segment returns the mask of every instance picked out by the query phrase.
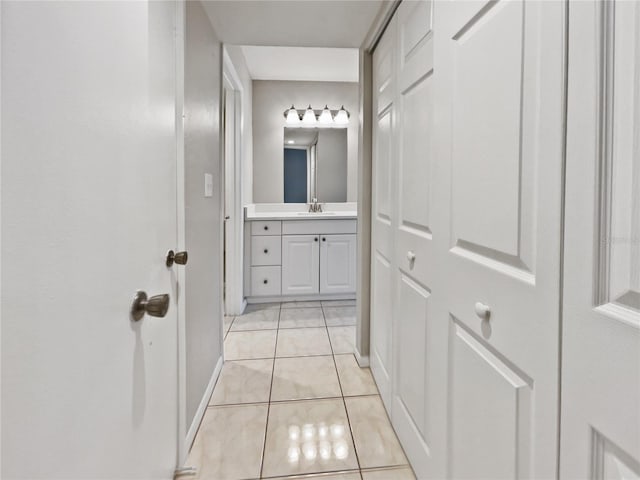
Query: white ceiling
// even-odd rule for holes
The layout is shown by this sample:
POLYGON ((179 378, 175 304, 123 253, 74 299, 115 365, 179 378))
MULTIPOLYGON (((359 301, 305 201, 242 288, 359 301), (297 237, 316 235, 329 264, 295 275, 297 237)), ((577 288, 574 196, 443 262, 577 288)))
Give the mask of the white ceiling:
POLYGON ((246 46, 241 46, 250 75, 255 80, 323 81, 352 82, 358 82, 358 49, 352 48, 326 48, 292 47, 246 46))
POLYGON ((360 47, 382 4, 390 0, 234 0, 204 0, 203 4, 216 32, 222 41, 229 44, 245 45, 356 48, 360 47))

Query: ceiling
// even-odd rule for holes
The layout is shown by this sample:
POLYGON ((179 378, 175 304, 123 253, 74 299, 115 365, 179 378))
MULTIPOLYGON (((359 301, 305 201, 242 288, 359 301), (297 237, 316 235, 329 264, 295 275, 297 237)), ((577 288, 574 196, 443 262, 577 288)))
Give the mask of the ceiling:
POLYGON ((284 139, 285 147, 291 145, 296 146, 308 146, 313 144, 316 140, 318 135, 318 129, 298 128, 285 128, 284 133, 284 139), (290 144, 289 141, 293 141, 295 143, 290 144))
POLYGON ((322 81, 347 82, 358 82, 359 71, 358 48, 327 48, 293 47, 241 46, 251 78, 255 80, 322 81))
POLYGON ((204 7, 217 34, 224 43, 242 45, 357 48, 361 46, 366 35, 381 7, 387 0, 237 0, 233 1, 203 0, 204 7))

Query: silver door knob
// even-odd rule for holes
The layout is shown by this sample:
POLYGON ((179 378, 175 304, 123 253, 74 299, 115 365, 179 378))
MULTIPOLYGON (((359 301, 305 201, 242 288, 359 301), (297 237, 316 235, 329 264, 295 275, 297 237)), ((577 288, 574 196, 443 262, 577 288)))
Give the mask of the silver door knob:
POLYGON ((139 321, 143 317, 145 313, 155 317, 164 317, 168 311, 170 300, 169 294, 161 294, 148 298, 146 292, 139 290, 134 297, 130 311, 131 316, 134 321, 139 321))
POLYGON ((487 305, 480 302, 476 302, 474 308, 475 312, 477 316, 483 319, 487 319, 490 317, 491 311, 490 307, 487 305))
POLYGON ((184 251, 175 253, 172 249, 167 253, 166 262, 166 266, 171 267, 175 263, 181 265, 186 265, 188 260, 188 252, 184 251))

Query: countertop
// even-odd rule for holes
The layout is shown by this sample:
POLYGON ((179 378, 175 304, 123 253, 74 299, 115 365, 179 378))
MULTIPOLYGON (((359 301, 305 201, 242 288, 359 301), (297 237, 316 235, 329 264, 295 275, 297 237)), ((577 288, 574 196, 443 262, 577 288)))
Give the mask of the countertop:
POLYGON ((357 219, 357 204, 354 201, 345 203, 321 203, 324 212, 308 212, 309 204, 252 204, 245 206, 245 218, 247 221, 258 220, 303 220, 326 219, 332 220, 357 219))

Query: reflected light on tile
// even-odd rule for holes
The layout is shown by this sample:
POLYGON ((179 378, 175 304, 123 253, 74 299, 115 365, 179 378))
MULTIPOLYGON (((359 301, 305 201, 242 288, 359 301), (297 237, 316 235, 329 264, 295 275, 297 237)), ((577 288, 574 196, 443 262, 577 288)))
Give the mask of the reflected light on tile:
POLYGON ((348 456, 349 452, 348 446, 346 441, 342 439, 336 441, 333 446, 334 454, 338 459, 344 459, 348 456))
POLYGON ((315 431, 315 427, 311 424, 305 424, 302 428, 303 437, 305 440, 309 440, 314 438, 315 431))
POLYGON ((297 425, 293 425, 289 427, 289 436, 290 440, 295 441, 299 439, 300 437, 300 429, 297 425))
POLYGON ((344 437, 346 432, 345 426, 341 424, 333 424, 329 427, 323 422, 317 425, 309 423, 300 427, 296 425, 290 425, 288 429, 289 439, 289 445, 287 457, 290 464, 299 464, 302 455, 306 461, 314 461, 319 457, 325 461, 331 459, 332 455, 337 459, 343 460, 349 456, 349 447, 347 442, 344 437))
POLYGON ((309 441, 304 443, 302 449, 303 454, 306 460, 308 460, 312 461, 316 459, 317 455, 317 448, 314 442, 309 441))
POLYGON ((319 447, 319 452, 320 456, 323 460, 327 460, 330 459, 331 455, 331 443, 325 440, 320 442, 319 447))
POLYGON ((287 456, 290 463, 298 463, 300 455, 300 449, 296 446, 291 446, 289 448, 287 456))
POLYGON ((334 439, 340 438, 344 436, 345 428, 344 430, 344 425, 337 424, 333 424, 332 426, 331 424, 331 434, 334 439))

